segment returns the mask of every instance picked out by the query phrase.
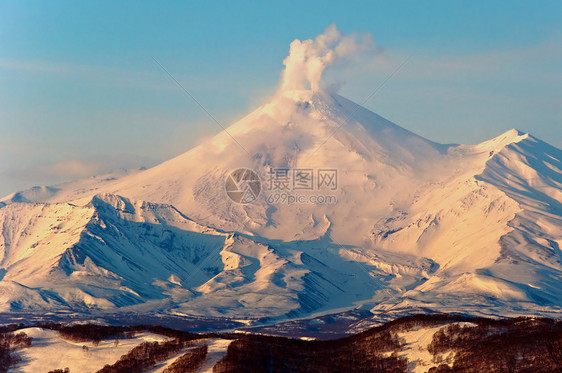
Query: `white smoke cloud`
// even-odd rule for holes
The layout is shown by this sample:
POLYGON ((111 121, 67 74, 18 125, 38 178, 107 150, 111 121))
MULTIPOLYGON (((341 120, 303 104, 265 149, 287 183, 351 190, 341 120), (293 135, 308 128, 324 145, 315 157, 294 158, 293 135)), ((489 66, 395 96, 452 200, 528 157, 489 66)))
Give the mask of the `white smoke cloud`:
POLYGON ((302 41, 297 39, 291 43, 289 56, 284 61, 285 69, 283 73, 281 91, 296 90, 306 90, 310 89, 316 91, 320 89, 322 77, 327 67, 335 65, 346 59, 360 56, 365 52, 377 50, 370 34, 344 36, 333 23, 321 34, 317 36, 314 40, 310 39, 302 41))

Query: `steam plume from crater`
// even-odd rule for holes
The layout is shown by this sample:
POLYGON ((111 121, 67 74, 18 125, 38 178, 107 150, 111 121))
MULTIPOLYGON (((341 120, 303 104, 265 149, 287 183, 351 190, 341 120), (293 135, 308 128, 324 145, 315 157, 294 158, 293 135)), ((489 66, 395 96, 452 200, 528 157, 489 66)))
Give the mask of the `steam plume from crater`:
POLYGON ((316 91, 320 89, 322 77, 325 71, 328 66, 335 65, 348 58, 356 57, 366 52, 375 50, 375 45, 370 34, 344 36, 334 24, 327 27, 325 31, 314 39, 303 40, 295 39, 290 46, 290 52, 284 61, 285 69, 283 73, 281 91, 298 90, 311 90, 316 91))

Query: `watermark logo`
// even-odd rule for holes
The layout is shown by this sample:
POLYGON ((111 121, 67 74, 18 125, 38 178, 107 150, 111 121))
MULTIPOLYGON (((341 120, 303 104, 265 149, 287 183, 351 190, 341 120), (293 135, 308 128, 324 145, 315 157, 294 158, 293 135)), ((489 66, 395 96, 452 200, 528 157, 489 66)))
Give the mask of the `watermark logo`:
POLYGON ((248 204, 254 202, 259 197, 261 190, 261 180, 256 172, 247 168, 239 168, 229 174, 225 182, 225 187, 226 193, 231 200, 240 204, 248 204))
POLYGON ((337 169, 324 168, 320 169, 304 168, 293 169, 287 168, 270 168, 265 176, 265 181, 262 185, 261 179, 255 171, 245 168, 241 168, 232 172, 226 179, 225 188, 228 197, 233 201, 240 204, 248 204, 254 202, 259 196, 263 188, 265 199, 269 204, 314 204, 318 205, 327 204, 337 204, 337 197, 333 194, 325 194, 338 189, 338 174, 337 169))
POLYGON ((338 178, 337 169, 300 169, 278 168, 271 168, 267 174, 266 187, 268 191, 312 191, 329 190, 333 191, 338 189, 338 178))

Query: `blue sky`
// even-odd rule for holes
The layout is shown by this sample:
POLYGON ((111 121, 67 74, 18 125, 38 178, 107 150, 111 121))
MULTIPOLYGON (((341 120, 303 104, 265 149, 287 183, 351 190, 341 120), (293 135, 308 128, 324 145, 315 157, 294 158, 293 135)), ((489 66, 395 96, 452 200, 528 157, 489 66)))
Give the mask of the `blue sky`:
POLYGON ((309 1, 167 2, 100 1, 82 4, 72 1, 4 1, 0 3, 0 196, 27 187, 72 179, 121 167, 152 165, 188 150, 203 139, 221 130, 167 78, 151 58, 156 58, 223 124, 228 125, 266 101, 276 90, 291 40, 313 38, 333 23, 344 33, 370 33, 382 52, 374 59, 359 60, 329 71, 326 78, 343 83, 340 94, 360 103, 401 63, 409 57, 408 63, 365 106, 404 127, 433 140, 445 143, 477 143, 516 127, 562 148, 562 3, 557 1, 361 1, 353 2, 309 1))

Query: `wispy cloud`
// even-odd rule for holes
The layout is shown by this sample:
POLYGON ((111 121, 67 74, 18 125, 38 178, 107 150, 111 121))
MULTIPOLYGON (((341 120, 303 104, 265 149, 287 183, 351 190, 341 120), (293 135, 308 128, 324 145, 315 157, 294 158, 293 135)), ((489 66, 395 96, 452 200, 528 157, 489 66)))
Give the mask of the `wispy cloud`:
POLYGON ((412 65, 417 67, 410 70, 410 75, 401 75, 406 78, 431 79, 437 76, 446 76, 460 74, 501 75, 509 75, 513 79, 533 77, 560 77, 562 73, 562 47, 559 43, 550 42, 530 46, 498 50, 485 51, 473 53, 467 53, 431 55, 421 55, 415 56, 412 65), (526 72, 526 74, 517 74, 517 72, 526 72))
MULTIPOLYGON (((454 52, 423 50, 413 51, 411 61, 374 100, 367 105, 370 109, 411 130, 439 142, 477 143, 513 127, 532 133, 536 136, 550 140, 556 146, 560 146, 559 121, 561 110, 559 105, 562 95, 562 43, 549 41, 539 44, 473 52, 454 52)), ((387 49, 370 60, 363 60, 346 69, 339 71, 341 80, 349 82, 342 89, 343 95, 359 102, 390 73, 407 55, 404 51, 387 49)))
POLYGON ((115 156, 101 156, 88 159, 73 159, 65 160, 45 165, 23 168, 13 168, 0 170, 0 195, 4 195, 25 188, 37 185, 49 185, 93 176, 106 174, 121 169, 136 169, 142 167, 150 167, 158 163, 157 159, 129 154, 122 154, 115 156))
MULTIPOLYGON (((170 92, 176 94, 177 88, 164 78, 151 57, 147 55, 144 65, 145 69, 139 69, 138 66, 143 64, 137 64, 136 70, 125 67, 80 64, 60 63, 38 60, 26 60, 6 58, 0 58, 0 75, 3 71, 12 76, 17 72, 28 75, 37 74, 43 77, 51 77, 55 79, 84 82, 89 85, 113 88, 128 88, 170 92)), ((207 91, 215 94, 219 92, 233 94, 243 92, 247 94, 247 77, 234 75, 224 71, 211 74, 201 74, 197 71, 181 69, 173 69, 172 74, 187 88, 199 91, 207 91)), ((167 60, 162 60, 162 64, 166 64, 167 60)))
POLYGON ((0 58, 0 71, 4 70, 13 72, 18 71, 27 74, 36 74, 49 75, 59 79, 65 79, 82 80, 94 85, 110 87, 136 88, 152 90, 171 90, 169 86, 159 78, 156 71, 149 70, 145 71, 131 70, 115 67, 89 65, 71 64, 57 64, 44 61, 23 60, 0 58))
POLYGON ((76 67, 70 69, 69 66, 59 65, 55 65, 41 62, 33 61, 26 61, 11 59, 0 59, 0 69, 13 70, 17 70, 30 72, 43 73, 51 73, 58 74, 74 72, 76 71, 76 67))

